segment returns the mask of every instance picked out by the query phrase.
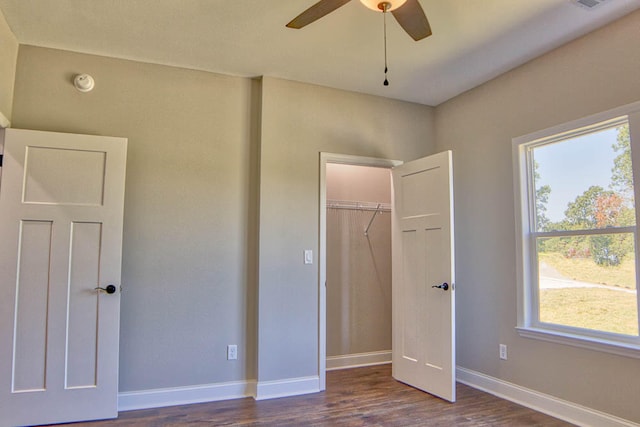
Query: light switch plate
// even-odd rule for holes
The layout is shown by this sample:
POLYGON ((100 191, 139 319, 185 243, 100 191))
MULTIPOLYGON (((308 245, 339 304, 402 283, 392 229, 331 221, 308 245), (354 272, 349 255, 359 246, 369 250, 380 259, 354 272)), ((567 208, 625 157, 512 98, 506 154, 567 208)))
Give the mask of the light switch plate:
POLYGON ((304 250, 304 264, 313 264, 313 251, 311 250, 304 250))

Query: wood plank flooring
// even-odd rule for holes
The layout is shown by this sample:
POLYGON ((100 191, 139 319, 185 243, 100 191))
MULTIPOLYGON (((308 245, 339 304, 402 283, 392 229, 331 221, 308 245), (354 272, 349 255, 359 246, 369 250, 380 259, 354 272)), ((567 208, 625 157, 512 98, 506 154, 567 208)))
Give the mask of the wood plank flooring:
POLYGON ((457 385, 457 403, 452 404, 395 381, 391 376, 391 364, 362 368, 327 372, 327 392, 301 396, 261 401, 250 398, 136 411, 122 412, 117 420, 81 423, 72 426, 110 427, 115 426, 219 426, 346 426, 402 426, 533 426, 556 427, 572 425, 461 384, 457 385))

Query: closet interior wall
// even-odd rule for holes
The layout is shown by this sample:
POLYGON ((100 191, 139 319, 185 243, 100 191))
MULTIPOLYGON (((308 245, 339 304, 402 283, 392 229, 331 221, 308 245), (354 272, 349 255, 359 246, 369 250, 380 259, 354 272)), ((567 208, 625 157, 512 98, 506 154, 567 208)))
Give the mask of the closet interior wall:
POLYGON ((327 164, 326 177, 327 205, 326 219, 327 243, 327 368, 332 369, 331 359, 347 360, 340 367, 350 366, 349 357, 356 366, 364 354, 387 353, 390 362, 391 345, 391 193, 390 170, 382 168, 336 164, 327 164))

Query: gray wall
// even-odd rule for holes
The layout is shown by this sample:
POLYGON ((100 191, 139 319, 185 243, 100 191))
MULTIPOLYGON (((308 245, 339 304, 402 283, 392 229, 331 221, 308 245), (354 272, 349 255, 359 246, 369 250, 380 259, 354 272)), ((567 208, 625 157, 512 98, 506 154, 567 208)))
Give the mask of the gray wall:
POLYGON ((129 137, 124 225, 121 329, 120 390, 127 391, 241 380, 255 377, 255 279, 251 253, 255 253, 255 203, 251 178, 252 146, 258 108, 253 99, 260 86, 253 80, 21 45, 18 59, 13 127, 56 131, 129 137), (94 91, 84 94, 74 89, 71 82, 75 73, 90 73, 97 83, 94 91), (238 344, 239 361, 226 361, 226 344, 238 344))
MULTIPOLYGON (((391 351, 391 213, 385 210, 378 212, 368 210, 335 208, 328 206, 326 215, 326 284, 326 350, 327 356, 339 356, 380 351, 391 351), (370 223, 368 235, 364 233, 370 223)), ((375 207, 376 203, 391 204, 391 178, 390 169, 328 163, 326 167, 326 195, 329 206, 331 200, 358 202, 367 202, 375 207)))
POLYGON ((0 13, 0 111, 7 119, 11 120, 12 114, 12 109, 16 63, 18 51, 18 42, 8 26, 1 10, 0 13))
POLYGON ((640 360, 518 337, 516 330, 516 277, 515 230, 511 146, 512 138, 575 119, 640 100, 640 12, 635 12, 622 20, 571 43, 437 107, 437 132, 438 150, 453 149, 454 168, 457 286, 457 361, 460 366, 631 420, 640 421, 640 360), (498 343, 508 344, 509 360, 500 362, 498 356, 498 343))
POLYGON ((129 391, 254 379, 269 380, 318 375, 318 304, 317 265, 302 265, 302 249, 318 250, 318 220, 319 154, 320 150, 404 159, 419 157, 433 150, 433 110, 428 107, 272 79, 261 81, 22 45, 18 57, 13 119, 15 127, 55 131, 129 137, 125 208, 121 328, 120 391, 129 391), (89 73, 97 80, 94 91, 84 94, 73 89, 72 80, 76 73, 89 73), (226 361, 226 344, 238 344, 239 361, 226 361), (260 258, 260 286, 257 290, 258 254, 260 258), (258 297, 260 305, 260 327, 257 322, 258 297))
POLYGON ((260 217, 258 357, 259 381, 315 376, 318 372, 318 264, 303 265, 303 249, 313 249, 316 255, 319 247, 319 152, 328 152, 403 160, 416 159, 435 151, 433 111, 430 107, 269 78, 264 78, 263 84, 260 180, 260 217))

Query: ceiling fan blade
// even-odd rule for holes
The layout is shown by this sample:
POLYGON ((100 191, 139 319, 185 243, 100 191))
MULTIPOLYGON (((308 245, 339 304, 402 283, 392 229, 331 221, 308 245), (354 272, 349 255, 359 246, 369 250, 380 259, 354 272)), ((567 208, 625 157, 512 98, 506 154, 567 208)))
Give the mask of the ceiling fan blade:
POLYGON ((286 25, 286 27, 297 29, 299 29, 321 18, 330 13, 349 2, 351 0, 321 0, 303 12, 286 25))
POLYGON ((428 20, 418 0, 407 0, 405 4, 391 12, 397 21, 406 32, 416 41, 418 41, 431 35, 432 33, 428 20))

